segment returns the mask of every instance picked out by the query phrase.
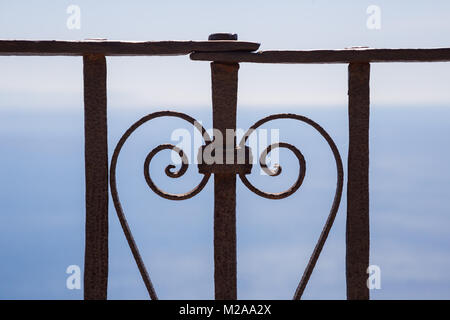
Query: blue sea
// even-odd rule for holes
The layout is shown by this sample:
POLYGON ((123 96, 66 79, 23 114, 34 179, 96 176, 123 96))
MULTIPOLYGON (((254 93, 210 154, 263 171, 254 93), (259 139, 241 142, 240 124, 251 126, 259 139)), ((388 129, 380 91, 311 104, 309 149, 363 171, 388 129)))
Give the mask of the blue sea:
MULTIPOLYGON (((84 232, 84 162, 82 108, 61 109, 11 108, 0 109, 0 299, 83 299, 82 290, 69 290, 66 286, 68 265, 79 265, 83 270, 84 232)), ((370 180, 371 264, 379 266, 381 271, 381 289, 370 290, 372 299, 450 299, 450 150, 450 110, 448 106, 414 107, 373 105, 371 111, 370 152, 370 180)), ((281 200, 264 199, 252 193, 238 179, 237 188, 238 292, 239 299, 291 299, 327 216, 333 199, 336 180, 335 164, 328 146, 316 132, 304 124, 280 119, 264 127, 280 129, 280 140, 292 143, 301 150, 306 160, 306 176, 302 187, 291 197, 281 200)), ((148 152, 160 143, 174 143, 170 138, 174 129, 182 127, 192 131, 191 127, 178 119, 156 120, 140 128, 125 146, 119 159, 117 180, 122 204, 160 299, 213 299, 213 187, 212 178, 201 193, 192 199, 176 202, 160 198, 147 187, 143 173, 143 163, 148 152)), ((341 206, 327 242, 304 294, 304 299, 345 299, 345 230, 346 194, 344 190, 341 206)), ((147 294, 110 200, 110 233, 108 298, 113 299, 148 299, 147 294)), ((346 167, 348 143, 348 123, 346 107, 312 108, 293 106, 260 109, 243 106, 238 113, 238 127, 245 129, 262 117, 276 112, 293 112, 310 117, 324 127, 336 142, 346 167)), ((152 177, 160 187, 171 192, 186 192, 201 180, 195 165, 191 165, 187 173, 177 180, 164 176, 164 169, 170 162, 170 151, 157 156, 151 166, 152 177)), ((293 155, 286 151, 280 151, 280 163, 284 171, 277 177, 261 176, 257 165, 249 179, 261 189, 271 192, 282 191, 295 181, 299 167, 293 155)), ((121 135, 134 121, 147 114, 162 109, 155 106, 135 109, 111 107, 109 111, 109 150, 110 156, 121 135)), ((206 107, 182 110, 201 121, 206 128, 211 128, 211 110, 206 107)))

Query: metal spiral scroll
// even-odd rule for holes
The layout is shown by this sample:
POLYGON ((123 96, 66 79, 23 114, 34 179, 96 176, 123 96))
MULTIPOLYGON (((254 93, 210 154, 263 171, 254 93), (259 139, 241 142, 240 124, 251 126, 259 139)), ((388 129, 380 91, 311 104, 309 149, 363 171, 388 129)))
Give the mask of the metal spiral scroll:
MULTIPOLYGON (((153 119, 166 116, 180 118, 190 123, 200 131, 205 142, 210 142, 211 140, 205 129, 193 118, 183 113, 170 111, 162 111, 150 114, 142 118, 131 126, 124 134, 119 141, 114 151, 111 162, 110 175, 111 194, 118 217, 132 253, 151 299, 155 300, 158 299, 149 275, 147 271, 138 249, 123 211, 118 195, 116 181, 116 169, 118 157, 123 146, 132 133, 143 124, 153 119)), ((189 166, 187 158, 182 150, 171 144, 162 144, 153 149, 147 156, 144 163, 144 175, 147 183, 151 189, 161 197, 173 200, 182 200, 191 198, 200 192, 205 186, 209 179, 211 174, 205 174, 199 184, 190 191, 184 194, 177 194, 167 193, 158 188, 151 179, 149 171, 150 162, 157 153, 163 150, 171 150, 177 153, 182 161, 181 168, 177 171, 173 171, 175 165, 168 165, 165 169, 166 175, 172 178, 177 178, 183 176, 189 166)))
MULTIPOLYGON (((307 265, 292 299, 297 300, 301 298, 325 243, 336 216, 339 206, 342 194, 343 184, 343 164, 338 150, 333 140, 323 128, 317 123, 306 117, 295 114, 276 114, 264 118, 255 123, 247 132, 242 139, 240 143, 240 148, 244 146, 252 132, 262 125, 270 121, 280 119, 294 119, 305 123, 311 126, 318 131, 328 144, 334 156, 337 170, 337 181, 335 194, 332 206, 326 222, 307 265)), ((268 169, 265 160, 268 153, 275 148, 286 148, 292 151, 298 159, 300 166, 298 178, 294 184, 288 190, 278 193, 269 193, 261 191, 250 183, 244 174, 239 174, 241 181, 252 191, 260 196, 271 199, 280 199, 288 197, 297 191, 304 180, 306 168, 306 162, 301 152, 295 147, 287 143, 280 142, 269 146, 262 152, 259 162, 262 169, 270 176, 276 176, 280 174, 282 169, 277 163, 274 170, 268 169)))

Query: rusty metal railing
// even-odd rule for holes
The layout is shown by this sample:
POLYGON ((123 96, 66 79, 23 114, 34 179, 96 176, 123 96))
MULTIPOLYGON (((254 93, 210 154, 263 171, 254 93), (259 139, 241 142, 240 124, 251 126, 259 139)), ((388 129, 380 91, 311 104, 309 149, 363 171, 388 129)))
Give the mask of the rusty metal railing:
POLYGON ((281 167, 269 170, 264 159, 273 148, 286 148, 293 152, 300 164, 299 176, 293 186, 282 193, 267 193, 254 187, 246 177, 252 171, 251 150, 246 145, 248 136, 261 125, 274 119, 294 119, 312 126, 326 140, 335 158, 337 173, 337 180, 335 196, 329 215, 293 298, 300 299, 326 240, 339 207, 343 186, 343 166, 337 147, 328 133, 318 124, 304 116, 293 114, 275 114, 257 121, 238 144, 235 136, 232 142, 218 143, 191 116, 173 111, 155 112, 144 117, 131 126, 124 134, 115 148, 110 166, 108 167, 106 79, 106 56, 129 56, 189 55, 192 60, 211 61, 212 87, 212 107, 213 127, 225 136, 227 129, 236 129, 238 75, 239 63, 348 63, 349 129, 349 146, 347 168, 346 274, 348 299, 369 299, 369 290, 366 284, 369 259, 369 91, 370 62, 419 62, 450 61, 450 48, 430 49, 384 49, 354 48, 339 50, 255 51, 260 47, 258 43, 237 41, 237 35, 225 34, 212 34, 207 41, 178 41, 132 42, 98 40, 70 41, 0 40, 0 55, 68 55, 83 56, 84 67, 86 209, 84 283, 84 299, 106 299, 108 279, 108 171, 109 168, 111 194, 120 222, 151 299, 157 299, 150 277, 142 260, 121 206, 117 190, 116 167, 121 148, 132 133, 142 124, 159 117, 178 117, 194 125, 204 137, 205 144, 199 151, 200 157, 206 148, 213 148, 215 152, 236 154, 243 152, 243 163, 202 163, 198 165, 199 173, 204 175, 199 185, 186 194, 169 194, 159 189, 152 180, 148 168, 154 155, 163 150, 174 150, 182 160, 181 168, 176 172, 173 165, 167 166, 165 172, 169 177, 176 178, 184 174, 189 164, 182 149, 170 144, 160 145, 151 151, 144 162, 144 175, 148 185, 159 196, 172 200, 181 200, 193 197, 201 191, 213 174, 214 178, 214 275, 216 299, 237 299, 236 266, 236 176, 254 193, 269 199, 281 199, 289 196, 298 190, 305 176, 306 162, 301 152, 295 146, 282 142, 268 146, 260 156, 259 162, 262 169, 271 176, 280 175, 281 167))

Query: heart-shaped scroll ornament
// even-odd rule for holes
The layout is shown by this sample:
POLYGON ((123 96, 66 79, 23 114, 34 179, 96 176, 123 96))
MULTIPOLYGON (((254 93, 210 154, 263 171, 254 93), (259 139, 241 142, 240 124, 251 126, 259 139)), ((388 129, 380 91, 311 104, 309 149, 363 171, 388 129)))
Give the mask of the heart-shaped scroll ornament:
MULTIPOLYGON (((303 293, 313 271, 327 238, 335 219, 340 203, 342 195, 343 183, 343 166, 341 157, 335 143, 326 131, 318 124, 307 117, 295 114, 286 113, 282 114, 276 114, 263 118, 250 127, 240 143, 240 147, 243 147, 253 131, 269 121, 281 119, 291 119, 300 121, 307 124, 315 129, 327 142, 333 154, 336 163, 337 179, 335 194, 333 202, 328 216, 324 226, 299 283, 293 297, 294 300, 299 300, 303 293)), ((265 163, 265 157, 275 148, 286 148, 293 152, 299 162, 299 174, 297 180, 290 188, 283 192, 277 193, 267 193, 260 190, 251 184, 244 174, 238 174, 244 185, 259 196, 270 199, 282 199, 291 195, 297 191, 301 185, 305 176, 306 168, 306 162, 301 152, 295 146, 281 142, 270 145, 262 152, 259 161, 261 168, 270 176, 278 176, 281 172, 281 166, 275 164, 275 170, 270 170, 265 163)))
MULTIPOLYGON (((250 135, 260 126, 270 121, 280 119, 294 119, 312 126, 327 142, 335 158, 337 173, 337 181, 335 194, 332 206, 324 226, 311 256, 295 292, 293 299, 300 299, 306 287, 333 224, 338 210, 342 194, 343 184, 343 166, 339 152, 334 142, 326 131, 317 123, 306 117, 294 114, 275 114, 262 119, 251 126, 242 139, 237 149, 244 150, 248 153, 250 149, 245 145, 250 135)), ((113 153, 110 170, 110 182, 112 198, 118 217, 127 240, 151 299, 158 299, 149 275, 140 254, 122 209, 117 190, 116 177, 116 169, 118 157, 123 146, 127 140, 135 130, 145 123, 156 118, 168 116, 182 119, 192 124, 201 134, 207 147, 213 142, 203 127, 193 118, 183 113, 171 111, 163 111, 150 114, 142 118, 131 126, 120 139, 113 153)), ((236 172, 245 186, 258 195, 270 199, 283 199, 295 193, 300 187, 305 177, 306 163, 304 156, 296 147, 287 143, 279 142, 268 146, 260 155, 259 163, 263 171, 270 176, 279 176, 283 170, 277 163, 272 170, 268 168, 265 160, 268 154, 275 148, 285 148, 293 152, 299 162, 299 173, 296 181, 288 190, 278 193, 266 193, 253 186, 245 176, 251 171, 251 164, 247 163, 242 166, 237 166, 236 172)), ((166 175, 172 178, 177 178, 183 176, 189 165, 188 159, 180 148, 171 144, 161 144, 152 150, 147 156, 144 162, 144 174, 147 184, 155 193, 164 198, 172 200, 182 200, 191 198, 200 192, 206 185, 211 175, 209 169, 199 165, 199 170, 204 176, 198 185, 189 192, 182 194, 166 193, 157 187, 150 177, 149 166, 154 156, 160 151, 169 150, 176 152, 182 161, 181 167, 177 172, 174 165, 167 166, 165 170, 166 175)), ((217 165, 213 164, 212 169, 217 171, 217 165)), ((251 154, 245 159, 252 159, 251 154)))

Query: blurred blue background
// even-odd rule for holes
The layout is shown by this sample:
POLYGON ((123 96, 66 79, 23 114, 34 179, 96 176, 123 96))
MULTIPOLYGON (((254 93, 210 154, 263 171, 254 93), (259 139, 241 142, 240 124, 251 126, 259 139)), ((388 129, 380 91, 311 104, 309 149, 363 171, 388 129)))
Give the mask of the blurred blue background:
MULTIPOLYGON (((74 264, 83 267, 84 233, 84 181, 82 59, 78 57, 0 57, 0 299, 82 299, 82 290, 66 289, 66 267, 74 264)), ((341 48, 357 45, 375 47, 448 47, 450 2, 446 1, 288 1, 276 3, 272 1, 183 2, 115 1, 2 1, 0 5, 0 39, 74 39, 99 38, 130 40, 205 39, 213 32, 237 32, 240 39, 261 42, 261 50, 341 48), (366 27, 367 7, 374 4, 381 8, 381 30, 371 30, 366 27), (81 8, 81 29, 68 29, 66 9, 71 3, 81 8)), ((371 263, 381 267, 381 289, 370 291, 373 299, 450 299, 450 237, 449 233, 450 131, 450 65, 445 63, 414 64, 371 64, 371 185, 371 263)), ((259 198, 238 182, 237 194, 238 240, 238 298, 287 299, 291 298, 331 206, 336 176, 332 155, 325 143, 312 129, 292 121, 280 120, 264 127, 280 129, 280 140, 295 144, 304 153, 307 163, 307 173, 304 184, 296 194, 284 200, 276 201, 259 198)), ((213 205, 212 180, 197 197, 179 203, 161 199, 147 188, 142 172, 145 155, 159 143, 169 143, 172 130, 182 127, 192 131, 189 126, 178 120, 157 120, 137 131, 122 152, 118 167, 119 191, 126 215, 161 299, 213 299, 213 205)), ((187 57, 108 57, 108 103, 109 149, 111 153, 121 135, 133 122, 150 112, 169 109, 186 112, 211 128, 210 73, 208 62, 191 62, 187 57)), ((334 139, 345 162, 348 147, 347 92, 346 65, 270 65, 240 64, 238 127, 245 129, 262 117, 276 112, 294 112, 308 116, 323 126, 334 139)), ((345 299, 345 193, 335 224, 304 295, 305 299, 345 299)), ((108 294, 111 299, 146 299, 147 295, 111 204, 110 209, 110 273, 108 294)), ((184 192, 200 180, 194 164, 183 178, 173 180, 163 175, 163 169, 171 160, 168 152, 159 155, 151 169, 156 182, 168 191, 184 192)), ((298 169, 292 154, 280 152, 283 175, 275 178, 259 176, 257 167, 250 179, 262 189, 273 192, 289 187, 298 169)))

